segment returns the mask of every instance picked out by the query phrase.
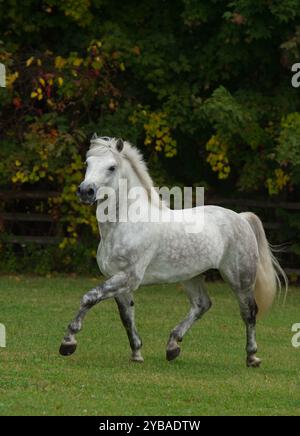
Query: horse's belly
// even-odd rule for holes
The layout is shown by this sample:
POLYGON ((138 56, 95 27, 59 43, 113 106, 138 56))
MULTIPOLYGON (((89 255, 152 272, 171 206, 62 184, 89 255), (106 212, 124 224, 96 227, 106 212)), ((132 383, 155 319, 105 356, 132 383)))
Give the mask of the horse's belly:
POLYGON ((222 249, 221 243, 214 247, 208 233, 190 234, 185 232, 183 226, 170 226, 165 229, 165 232, 159 242, 156 252, 146 270, 143 283, 170 283, 184 281, 196 276, 212 268, 218 268, 222 249))
POLYGON ((173 271, 170 273, 164 273, 156 271, 147 271, 144 276, 142 281, 142 285, 155 284, 174 283, 183 282, 188 280, 200 274, 202 273, 196 270, 193 274, 191 271, 187 272, 179 271, 173 271))
POLYGON ((194 258, 187 259, 169 260, 156 258, 156 260, 151 262, 146 271, 143 280, 143 284, 160 283, 172 283, 181 282, 192 278, 214 267, 208 259, 192 259, 194 258))

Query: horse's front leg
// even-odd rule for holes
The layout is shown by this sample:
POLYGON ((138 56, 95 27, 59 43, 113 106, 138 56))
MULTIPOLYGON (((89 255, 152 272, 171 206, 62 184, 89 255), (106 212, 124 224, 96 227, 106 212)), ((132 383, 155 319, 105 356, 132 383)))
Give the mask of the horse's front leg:
POLYGON ((106 299, 115 297, 115 298, 122 294, 135 290, 139 286, 140 282, 135 273, 131 272, 128 273, 122 272, 117 274, 98 286, 97 286, 84 295, 81 301, 80 308, 74 319, 68 327, 67 332, 63 340, 59 351, 61 355, 67 356, 73 354, 77 348, 76 334, 81 330, 83 321, 86 315, 91 308, 98 303, 106 299))
POLYGON ((142 341, 138 333, 135 325, 134 312, 134 302, 133 298, 132 293, 126 293, 122 294, 115 298, 118 307, 121 320, 126 330, 132 352, 131 360, 135 362, 143 362, 144 360, 141 353, 142 341))

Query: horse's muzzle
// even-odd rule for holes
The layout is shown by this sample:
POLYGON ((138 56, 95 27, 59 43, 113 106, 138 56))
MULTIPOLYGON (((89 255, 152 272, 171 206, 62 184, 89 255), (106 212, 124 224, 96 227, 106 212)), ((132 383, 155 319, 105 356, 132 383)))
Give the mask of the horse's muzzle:
POLYGON ((97 190, 95 184, 88 184, 84 182, 82 182, 78 187, 77 191, 77 195, 82 202, 86 204, 93 204, 96 200, 96 194, 97 190))

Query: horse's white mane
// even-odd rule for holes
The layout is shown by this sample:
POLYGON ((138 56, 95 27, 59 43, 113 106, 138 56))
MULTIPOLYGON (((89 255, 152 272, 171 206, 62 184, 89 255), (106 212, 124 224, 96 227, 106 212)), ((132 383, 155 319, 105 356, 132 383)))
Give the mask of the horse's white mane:
POLYGON ((153 185, 153 181, 148 171, 147 166, 140 151, 135 147, 131 145, 127 140, 123 142, 124 145, 122 150, 120 153, 116 148, 118 138, 104 137, 97 137, 95 133, 91 140, 90 148, 87 153, 87 157, 92 156, 101 156, 109 150, 114 153, 117 160, 124 158, 129 162, 132 168, 148 195, 149 199, 151 199, 155 202, 161 203, 159 195, 154 193, 153 185))

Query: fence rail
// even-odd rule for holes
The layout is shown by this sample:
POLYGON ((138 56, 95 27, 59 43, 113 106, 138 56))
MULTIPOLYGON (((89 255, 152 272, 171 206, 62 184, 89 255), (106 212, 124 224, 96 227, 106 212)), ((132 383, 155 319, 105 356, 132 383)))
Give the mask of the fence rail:
POLYGON ((15 199, 46 199, 54 197, 59 197, 60 193, 56 191, 4 191, 0 192, 0 199, 8 200, 15 199))
POLYGON ((51 215, 34 213, 8 213, 2 212, 4 213, 0 213, 1 218, 5 221, 26 222, 54 222, 56 221, 51 215))
MULTIPOLYGON (((19 225, 22 223, 27 223, 27 228, 25 224, 25 230, 29 233, 36 227, 42 223, 48 223, 51 229, 51 233, 55 231, 54 235, 47 235, 43 234, 39 235, 19 234, 11 234, 5 235, 4 240, 7 242, 14 244, 25 245, 30 243, 35 244, 47 245, 52 244, 57 244, 62 241, 60 220, 58 216, 53 216, 48 214, 32 212, 0 212, 0 224, 4 227, 5 223, 18 223, 19 225)), ((12 202, 15 200, 24 200, 28 201, 30 206, 30 201, 35 201, 39 200, 43 202, 49 198, 53 198, 58 197, 61 193, 54 191, 0 191, 0 199, 8 203, 12 202)))
POLYGON ((53 236, 26 236, 20 235, 22 236, 10 235, 9 235, 5 238, 7 242, 23 245, 25 245, 31 243, 44 245, 44 244, 48 245, 49 244, 57 244, 61 242, 62 238, 53 236))
POLYGON ((210 197, 207 204, 222 205, 233 205, 254 208, 261 208, 266 209, 264 208, 275 209, 280 208, 290 210, 300 210, 300 202, 273 202, 266 200, 265 202, 263 199, 259 200, 246 199, 238 198, 237 199, 229 198, 210 197))
MULTIPOLYGON (((59 217, 46 214, 31 212, 6 212, 0 212, 0 228, 5 223, 28 223, 27 225, 33 226, 39 223, 49 223, 52 227, 52 231, 55 226, 57 232, 53 235, 27 235, 11 234, 5 236, 5 240, 13 244, 25 245, 29 243, 40 244, 58 244, 62 239, 62 228, 60 222, 59 217)), ((300 211, 300 203, 286 202, 272 202, 268 200, 259 199, 257 200, 241 198, 224 198, 215 196, 208 198, 207 204, 217 205, 239 210, 250 210, 254 212, 260 209, 267 210, 274 210, 280 208, 288 210, 300 211)), ((24 200, 35 201, 37 200, 44 201, 50 198, 58 197, 61 193, 54 191, 2 191, 0 194, 0 199, 9 202, 16 200, 24 200)), ((268 231, 279 230, 281 227, 281 223, 277 221, 264 220, 264 228, 268 231)), ((298 266, 294 268, 287 267, 285 269, 288 274, 293 274, 300 277, 300 270, 298 266)), ((278 248, 278 252, 288 254, 297 258, 290 247, 278 248)), ((300 266, 300 258, 298 255, 299 261, 300 266)))

